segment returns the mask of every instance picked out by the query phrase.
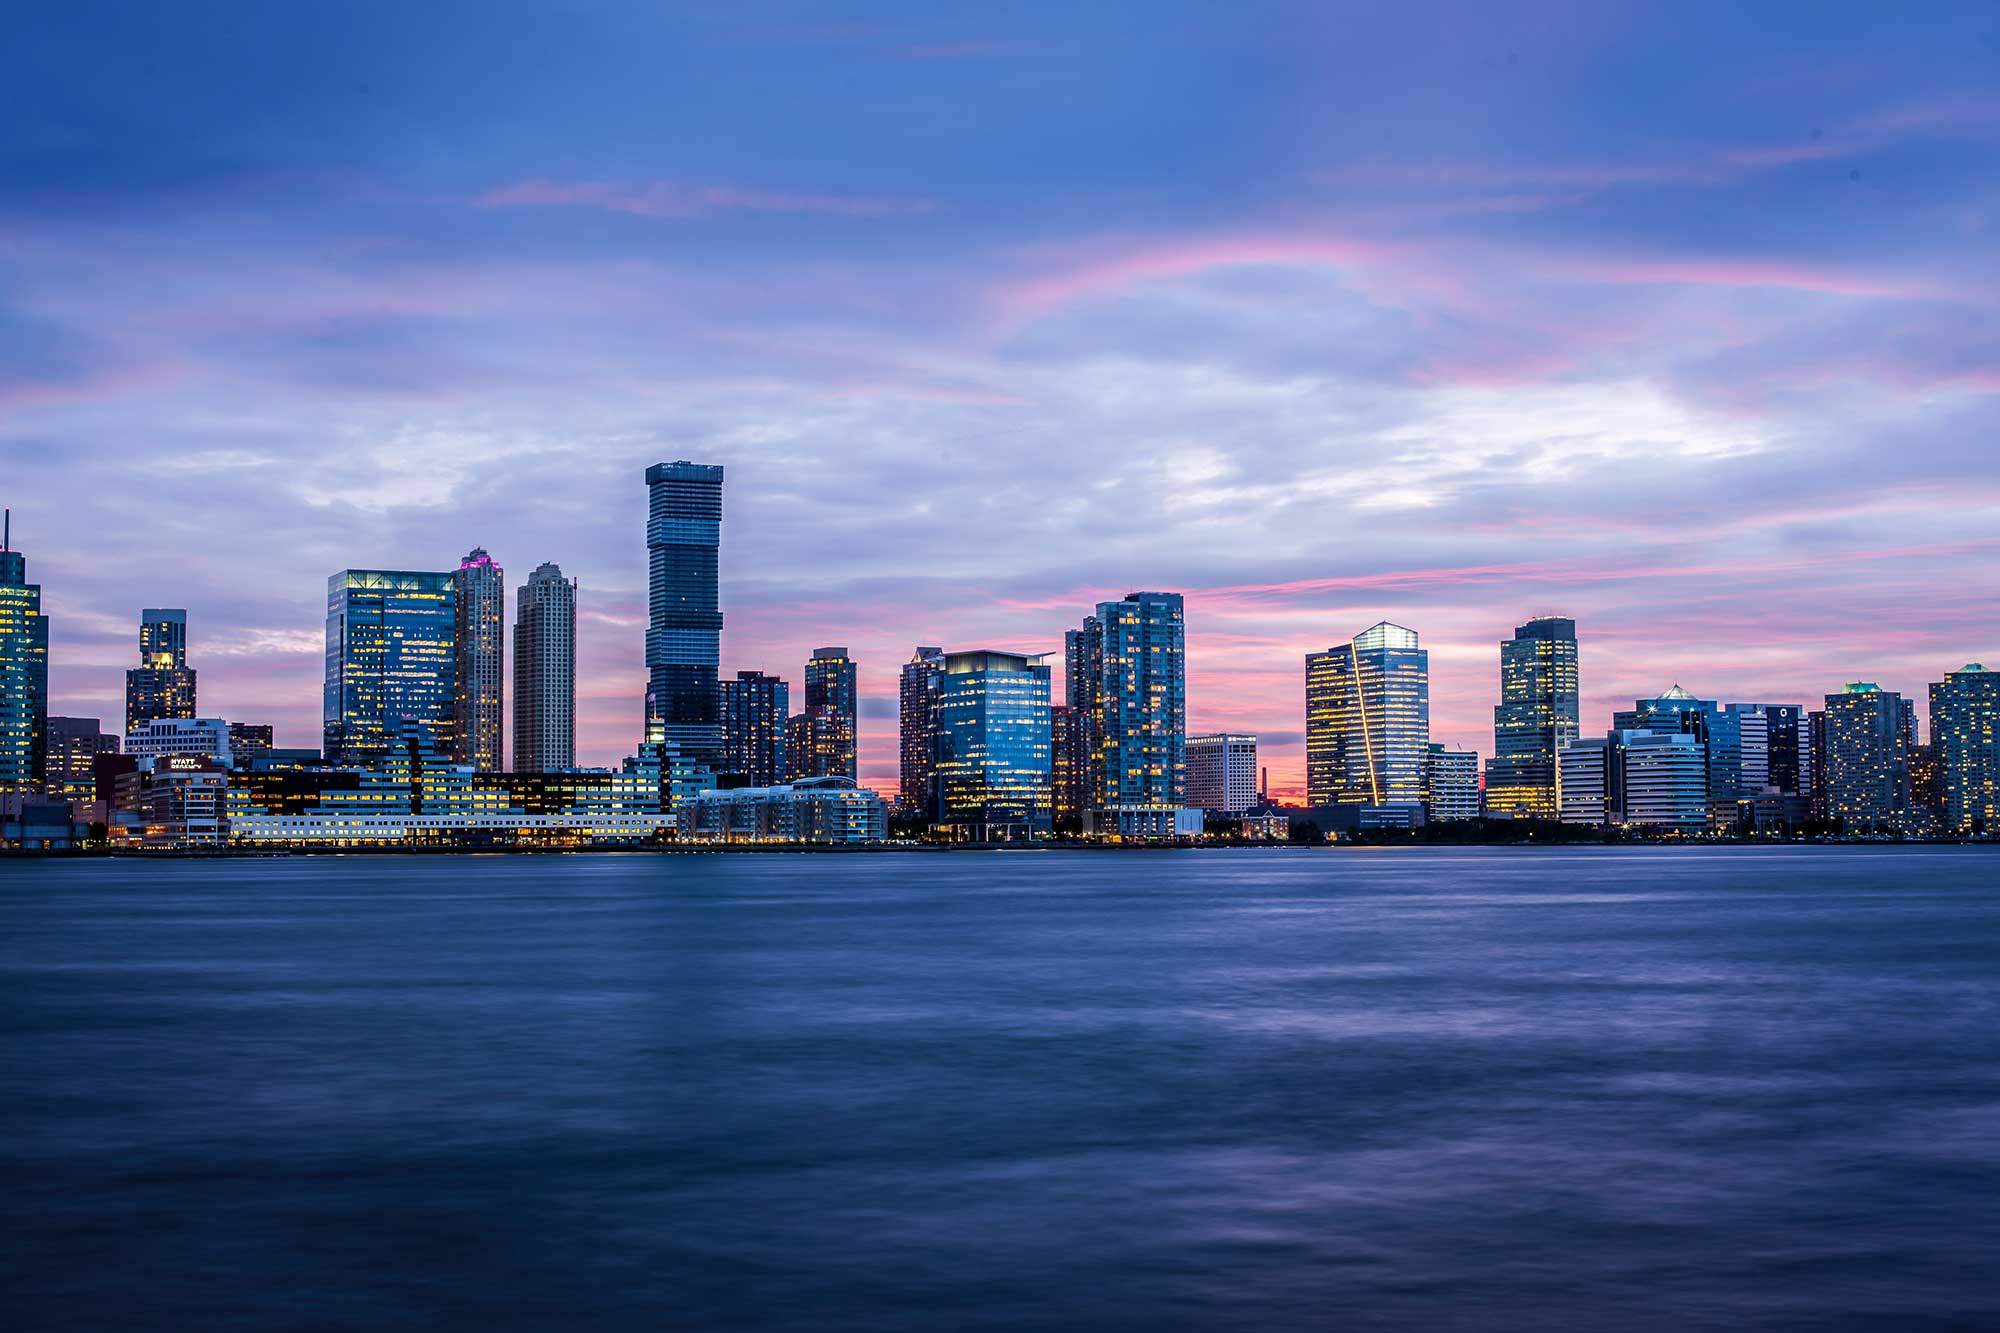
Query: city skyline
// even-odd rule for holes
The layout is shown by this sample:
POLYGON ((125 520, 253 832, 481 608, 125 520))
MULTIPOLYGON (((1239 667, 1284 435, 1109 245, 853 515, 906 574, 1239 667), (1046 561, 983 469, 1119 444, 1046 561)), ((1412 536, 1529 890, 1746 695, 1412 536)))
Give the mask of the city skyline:
POLYGON ((1145 587, 1186 597, 1188 731, 1255 733, 1279 797, 1304 786, 1296 662, 1373 622, 1413 626, 1431 655, 1431 738, 1491 757, 1495 644, 1548 611, 1579 623, 1582 730, 1678 681, 1705 699, 1811 701, 1860 679, 1916 700, 1962 663, 2000 658, 2000 540, 1991 533, 2000 394, 1986 166, 1998 129, 1989 7, 1819 8, 1809 24, 1736 6, 1685 15, 1540 8, 1435 16, 1277 5, 1255 26, 1216 10, 936 12, 881 6, 832 28, 779 7, 759 16, 510 10, 473 25, 351 7, 330 79, 323 32, 277 14, 199 13, 108 43, 89 13, 53 13, 27 37, 23 95, 38 112, 4 144, 0 426, 16 529, 50 620, 50 711, 116 720, 141 610, 185 607, 204 714, 273 722, 279 745, 313 745, 327 570, 444 570, 476 545, 517 571, 551 558, 591 591, 578 622, 578 761, 613 766, 632 750, 647 614, 639 468, 681 456, 728 468, 721 673, 758 669, 792 681, 815 645, 846 644, 860 668, 860 779, 896 790, 898 673, 916 645, 1052 652, 1087 608, 1145 587))

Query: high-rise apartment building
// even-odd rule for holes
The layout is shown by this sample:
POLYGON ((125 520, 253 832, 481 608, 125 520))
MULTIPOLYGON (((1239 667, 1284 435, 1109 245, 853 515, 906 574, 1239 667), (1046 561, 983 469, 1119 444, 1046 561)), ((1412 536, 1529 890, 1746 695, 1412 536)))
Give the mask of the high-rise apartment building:
POLYGON ((143 611, 139 629, 140 667, 126 671, 126 727, 127 733, 153 719, 193 718, 197 713, 196 672, 186 664, 187 631, 185 610, 176 608, 148 608, 143 611))
POLYGON ((858 780, 857 732, 858 716, 858 668, 844 647, 818 647, 804 668, 804 726, 799 732, 805 751, 788 757, 795 777, 840 776, 858 780))
POLYGON ((1476 752, 1452 749, 1432 742, 1427 748, 1427 766, 1425 784, 1427 821, 1434 822, 1477 819, 1481 812, 1478 757, 1476 752))
POLYGON ((1826 817, 1839 821, 1846 832, 1901 831, 1911 818, 1909 764, 1910 720, 1901 695, 1866 681, 1849 684, 1842 693, 1826 695, 1825 727, 1826 817))
POLYGON ((119 735, 102 733, 99 718, 48 717, 46 727, 47 749, 44 788, 48 797, 74 801, 89 801, 95 799, 94 759, 101 754, 116 754, 119 750, 119 735))
POLYGON ((1081 831, 1085 812, 1090 809, 1091 774, 1093 762, 1092 732, 1089 713, 1081 707, 1062 705, 1051 708, 1051 797, 1053 826, 1059 832, 1073 833, 1081 831))
POLYGON ((933 820, 931 770, 934 748, 931 732, 932 697, 945 660, 941 647, 919 646, 901 671, 899 686, 899 806, 905 813, 933 820))
POLYGON ((646 644, 648 675, 647 738, 676 743, 683 758, 711 767, 722 761, 718 686, 722 616, 719 601, 719 554, 724 468, 678 461, 653 465, 645 473, 648 489, 649 623, 646 644))
POLYGON ((346 570, 329 577, 323 705, 323 753, 330 763, 366 764, 378 761, 397 748, 407 726, 424 729, 443 753, 451 753, 455 714, 455 574, 447 572, 346 570))
POLYGON ((30 796, 40 794, 45 779, 47 750, 47 704, 48 620, 41 612, 41 587, 26 581, 25 555, 11 547, 11 511, 0 519, 0 795, 30 796))
POLYGON ((1428 657, 1415 631, 1382 621, 1346 643, 1307 657, 1306 726, 1308 793, 1310 805, 1422 805, 1429 750, 1428 657))
POLYGON ((1980 663, 1971 663, 1930 686, 1931 747, 1935 753, 1942 799, 1942 820, 1950 832, 1989 834, 2000 832, 2000 673, 1990 672, 1980 663))
POLYGON ((1065 631, 1065 706, 1076 711, 1080 719, 1084 758, 1076 778, 1081 792, 1079 813, 1104 804, 1104 773, 1099 761, 1104 638, 1102 622, 1096 615, 1086 616, 1080 628, 1065 631))
POLYGON ((1184 809, 1186 772, 1185 620, 1183 598, 1179 593, 1135 592, 1118 601, 1100 603, 1073 638, 1066 636, 1066 671, 1081 697, 1069 703, 1089 709, 1094 752, 1091 781, 1093 808, 1167 811, 1184 809))
POLYGON ((1246 734, 1223 733, 1188 737, 1186 743, 1186 806, 1223 815, 1240 815, 1257 805, 1257 737, 1246 734))
POLYGON ((544 563, 535 569, 526 583, 518 589, 515 634, 513 769, 524 774, 562 772, 575 767, 575 655, 577 583, 564 577, 556 563, 544 563))
POLYGON ((1579 659, 1575 620, 1565 617, 1543 616, 1517 627, 1513 637, 1500 644, 1500 701, 1495 707, 1495 751, 1487 766, 1484 809, 1493 818, 1557 818, 1558 754, 1579 735, 1579 659))
POLYGON ((786 729, 789 718, 789 686, 785 680, 749 669, 721 682, 721 717, 723 732, 722 772, 739 775, 747 786, 761 788, 779 785, 787 779, 786 729))
POLYGON ((951 834, 976 841, 1014 840, 1048 833, 1052 821, 1051 764, 1050 671, 1040 658, 1005 652, 977 651, 947 654, 935 684, 932 727, 934 749, 933 774, 938 827, 951 834))
POLYGON ((455 682, 453 759, 485 773, 503 770, 503 718, 505 615, 504 571, 483 548, 474 548, 461 562, 454 576, 454 608, 455 682))

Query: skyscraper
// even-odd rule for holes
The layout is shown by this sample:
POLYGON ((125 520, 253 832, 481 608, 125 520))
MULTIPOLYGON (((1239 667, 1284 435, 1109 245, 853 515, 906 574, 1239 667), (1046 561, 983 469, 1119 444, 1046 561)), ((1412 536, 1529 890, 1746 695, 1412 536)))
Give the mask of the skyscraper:
POLYGON ((1098 761, 1102 720, 1103 626, 1098 616, 1086 616, 1080 628, 1065 632, 1065 706, 1078 712, 1083 756, 1075 782, 1080 798, 1079 810, 1088 810, 1104 804, 1104 772, 1098 761))
POLYGON ((1721 830, 1736 825, 1738 801, 1746 794, 1743 776, 1742 713, 1720 707, 1715 701, 1701 699, 1676 683, 1656 698, 1635 700, 1633 709, 1614 712, 1613 729, 1618 732, 1641 731, 1656 734, 1686 733, 1697 738, 1702 746, 1712 827, 1721 830))
POLYGON ((648 670, 647 738, 676 743, 683 758, 711 767, 721 761, 718 683, 722 618, 719 602, 719 554, 724 468, 678 460, 648 467, 645 476, 648 487, 649 625, 645 650, 648 670))
POLYGON ((11 510, 0 521, 0 795, 37 795, 42 789, 46 768, 48 620, 41 614, 40 587, 26 581, 25 555, 11 547, 11 510))
POLYGON ((455 682, 453 759, 487 773, 502 770, 505 613, 504 571, 483 548, 474 548, 462 561, 454 576, 454 604, 455 682))
POLYGON ((1558 754, 1579 735, 1578 644, 1574 619, 1546 615, 1529 620, 1500 645, 1500 702, 1495 707, 1495 751, 1487 766, 1485 808, 1492 818, 1557 818, 1558 754))
POLYGON ((735 678, 721 681, 721 716, 724 750, 721 771, 742 776, 751 787, 768 787, 783 783, 787 779, 786 733, 789 716, 789 686, 785 680, 757 671, 739 671, 735 678))
POLYGON ((899 686, 899 765, 900 795, 899 804, 904 811, 934 820, 930 777, 934 748, 931 736, 931 711, 937 676, 943 671, 944 657, 941 647, 919 646, 901 671, 899 686))
POLYGON ((1091 728, 1089 714, 1083 708, 1065 705, 1051 708, 1051 810, 1053 827, 1059 832, 1081 832, 1085 812, 1091 808, 1089 775, 1092 769, 1091 728))
POLYGON ((1225 815, 1243 814, 1257 803, 1257 737, 1246 734, 1223 733, 1188 737, 1186 743, 1186 803, 1190 807, 1225 815))
POLYGON ((1428 705, 1428 658, 1415 631, 1382 621, 1346 643, 1307 657, 1306 689, 1308 793, 1310 805, 1421 805, 1429 748, 1428 705))
POLYGON ((515 641, 513 764, 515 772, 536 773, 560 772, 575 768, 575 640, 577 583, 564 578, 556 563, 540 564, 518 590, 515 641))
POLYGON ((126 671, 126 731, 131 731, 154 719, 184 719, 196 717, 196 673, 186 662, 186 611, 178 608, 148 608, 143 611, 139 629, 140 667, 126 671))
POLYGON ((858 779, 856 744, 858 705, 858 669, 844 647, 817 648, 805 666, 803 718, 788 730, 788 760, 793 778, 836 776, 858 779), (795 740, 800 749, 790 752, 795 740))
POLYGON ((1427 748, 1427 768, 1425 784, 1426 817, 1429 822, 1474 820, 1481 812, 1478 756, 1472 751, 1451 749, 1438 743, 1431 743, 1427 748))
POLYGON ((1803 795, 1809 786, 1808 755, 1804 709, 1801 705, 1728 704, 1725 711, 1737 717, 1741 750, 1741 796, 1749 797, 1768 787, 1782 794, 1803 795))
POLYGON ((933 713, 934 773, 938 825, 965 838, 984 841, 1017 839, 1045 833, 1051 828, 1051 772, 1050 671, 1040 658, 1011 653, 983 651, 948 654, 936 682, 933 713))
POLYGON ((1942 788, 1943 823, 1951 832, 1988 834, 2000 832, 2000 673, 1990 672, 1980 663, 1971 663, 1930 686, 1931 739, 1942 788))
POLYGON ((1868 682, 1850 683, 1842 693, 1826 695, 1825 728, 1826 816, 1841 822, 1845 832, 1900 831, 1910 816, 1907 715, 1901 695, 1868 682))
POLYGON ((455 711, 455 574, 444 572, 346 570, 329 577, 323 710, 324 755, 330 763, 373 763, 397 749, 407 724, 426 729, 442 752, 450 753, 455 711))
POLYGON ((1090 709, 1095 750, 1092 800, 1106 809, 1168 810, 1185 808, 1186 718, 1184 604, 1179 593, 1135 592, 1118 601, 1099 603, 1072 647, 1066 635, 1066 658, 1077 661, 1084 706, 1090 709))

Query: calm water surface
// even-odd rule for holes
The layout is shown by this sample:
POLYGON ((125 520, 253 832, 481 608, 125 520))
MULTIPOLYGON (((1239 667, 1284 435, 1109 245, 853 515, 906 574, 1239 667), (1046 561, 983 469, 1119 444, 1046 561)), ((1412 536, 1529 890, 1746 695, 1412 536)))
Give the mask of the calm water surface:
POLYGON ((1576 851, 1465 851, 382 859, 0 863, 0 1328, 37 1329, 960 1328, 1972 1328, 2000 1326, 2000 853, 1975 849, 1576 851))

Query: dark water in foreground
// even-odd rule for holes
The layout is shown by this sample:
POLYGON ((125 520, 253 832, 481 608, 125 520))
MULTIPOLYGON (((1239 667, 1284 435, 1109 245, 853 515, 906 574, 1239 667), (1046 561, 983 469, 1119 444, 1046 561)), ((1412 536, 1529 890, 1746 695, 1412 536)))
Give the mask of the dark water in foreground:
POLYGON ((1967 849, 1492 851, 527 858, 0 864, 0 1328, 937 1328, 1967 1328, 2000 1326, 2000 854, 1967 849))

